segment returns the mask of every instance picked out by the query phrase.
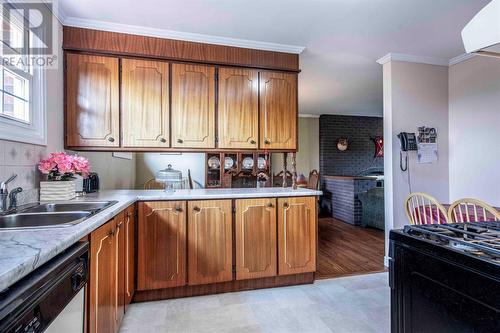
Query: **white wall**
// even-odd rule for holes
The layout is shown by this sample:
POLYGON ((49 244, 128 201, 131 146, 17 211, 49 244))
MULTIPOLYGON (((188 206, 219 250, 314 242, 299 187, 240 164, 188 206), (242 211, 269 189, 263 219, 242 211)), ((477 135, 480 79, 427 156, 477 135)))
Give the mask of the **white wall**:
POLYGON ((500 59, 496 58, 477 56, 473 58, 449 67, 449 90, 450 160, 449 164, 450 176, 449 192, 451 201, 465 197, 479 198, 495 206, 500 206, 500 59))
MULTIPOLYGON (((319 118, 303 117, 299 117, 298 122, 298 148, 296 158, 297 174, 304 174, 307 178, 311 170, 315 169, 319 171, 319 118)), ((282 160, 283 162, 282 154, 272 154, 271 158, 273 174, 276 174, 282 170, 282 160)), ((291 171, 291 154, 289 153, 287 161, 287 169, 291 171)))
POLYGON ((101 190, 120 189, 131 189, 135 188, 136 178, 136 169, 135 154, 132 154, 132 159, 126 159, 114 157, 112 153, 108 152, 77 152, 71 151, 71 153, 77 153, 78 155, 86 157, 90 163, 92 172, 97 172, 99 176, 101 190))
POLYGON ((205 154, 201 153, 150 153, 138 153, 136 156, 136 188, 142 188, 146 181, 154 177, 155 174, 158 170, 167 168, 168 163, 172 165, 173 169, 182 171, 183 177, 187 177, 187 170, 190 169, 192 179, 198 182, 204 186, 205 181, 204 177, 205 171, 205 154))
POLYGON ((412 191, 429 193, 440 201, 449 202, 449 168, 448 145, 448 68, 443 66, 393 61, 385 64, 383 69, 384 81, 384 126, 385 148, 386 210, 386 230, 402 227, 407 221, 404 208, 404 201, 409 193, 408 172, 401 172, 399 155, 400 151, 399 141, 395 136, 400 132, 417 132, 417 126, 427 126, 436 128, 438 132, 438 142, 439 158, 437 162, 432 164, 416 164, 416 152, 410 152, 409 163, 412 191))

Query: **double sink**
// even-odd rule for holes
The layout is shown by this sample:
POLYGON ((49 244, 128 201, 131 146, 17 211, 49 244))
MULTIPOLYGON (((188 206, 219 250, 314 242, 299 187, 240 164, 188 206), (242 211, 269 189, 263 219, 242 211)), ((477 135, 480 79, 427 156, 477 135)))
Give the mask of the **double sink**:
POLYGON ((94 202, 82 202, 60 203, 42 203, 19 209, 14 213, 0 216, 0 230, 15 230, 29 228, 40 228, 63 227, 71 226, 80 223, 86 219, 118 202, 116 201, 96 201, 94 202))

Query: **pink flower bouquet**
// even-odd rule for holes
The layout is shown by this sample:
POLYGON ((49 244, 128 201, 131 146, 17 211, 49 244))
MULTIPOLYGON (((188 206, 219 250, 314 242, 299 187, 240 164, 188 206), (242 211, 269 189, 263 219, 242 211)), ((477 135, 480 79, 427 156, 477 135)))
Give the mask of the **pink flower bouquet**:
POLYGON ((87 159, 83 157, 75 155, 69 155, 63 152, 55 152, 50 154, 49 158, 40 161, 37 168, 44 174, 48 174, 48 180, 67 180, 73 177, 74 174, 79 174, 86 178, 90 171, 90 165, 87 159))

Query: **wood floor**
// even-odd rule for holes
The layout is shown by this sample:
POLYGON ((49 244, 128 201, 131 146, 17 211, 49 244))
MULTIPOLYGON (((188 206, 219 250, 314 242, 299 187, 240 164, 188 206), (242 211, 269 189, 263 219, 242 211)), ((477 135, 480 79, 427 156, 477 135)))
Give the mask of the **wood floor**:
POLYGON ((355 226, 330 218, 319 218, 318 224, 319 232, 319 237, 318 260, 316 278, 321 279, 349 275, 385 271, 383 263, 384 253, 384 232, 379 230, 355 226))

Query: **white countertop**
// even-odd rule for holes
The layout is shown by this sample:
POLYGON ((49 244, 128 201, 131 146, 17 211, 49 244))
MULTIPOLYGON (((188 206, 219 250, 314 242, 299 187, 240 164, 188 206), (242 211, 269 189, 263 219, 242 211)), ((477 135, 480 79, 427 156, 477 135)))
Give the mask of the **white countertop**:
POLYGON ((169 194, 161 190, 121 190, 103 191, 75 199, 72 201, 107 201, 116 200, 117 203, 82 222, 74 226, 42 229, 6 230, 0 230, 0 291, 5 289, 69 247, 108 221, 121 211, 137 201, 176 200, 230 199, 305 196, 319 196, 323 192, 305 189, 276 188, 250 188, 246 189, 204 189, 182 190, 169 194))

